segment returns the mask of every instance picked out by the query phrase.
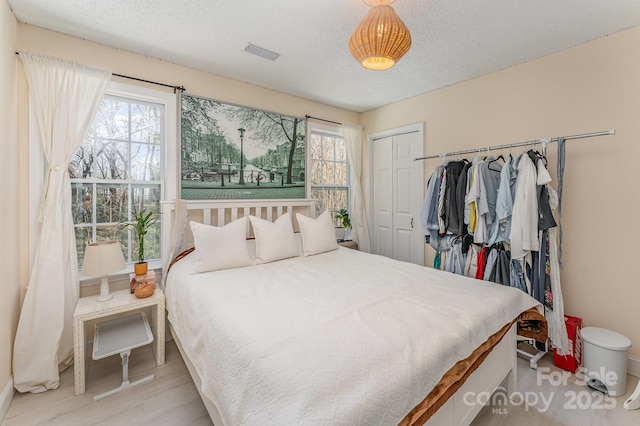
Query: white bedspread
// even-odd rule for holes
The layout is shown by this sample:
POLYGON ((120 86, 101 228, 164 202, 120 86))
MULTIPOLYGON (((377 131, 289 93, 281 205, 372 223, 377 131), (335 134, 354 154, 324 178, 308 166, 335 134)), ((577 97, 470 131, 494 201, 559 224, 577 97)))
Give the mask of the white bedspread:
POLYGON ((203 382, 203 393, 217 406, 225 425, 395 425, 427 395, 447 370, 524 311, 536 305, 536 301, 520 290, 343 248, 335 251, 307 258, 301 257, 238 269, 192 275, 193 254, 178 262, 170 272, 166 290, 169 319, 203 382))

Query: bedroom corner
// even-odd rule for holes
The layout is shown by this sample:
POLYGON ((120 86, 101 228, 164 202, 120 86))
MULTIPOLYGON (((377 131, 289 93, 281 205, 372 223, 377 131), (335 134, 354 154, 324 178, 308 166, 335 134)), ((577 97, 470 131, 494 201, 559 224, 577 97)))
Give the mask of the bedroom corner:
POLYGON ((19 309, 20 298, 19 269, 20 237, 18 224, 19 220, 20 192, 15 180, 19 173, 18 167, 19 163, 17 82, 17 58, 14 53, 17 42, 17 22, 7 3, 2 0, 0 6, 0 90, 3 94, 3 100, 0 104, 0 138, 3 154, 0 158, 0 196, 3 201, 3 207, 0 211, 0 221, 11 226, 5 226, 1 240, 0 268, 3 272, 2 289, 3 297, 0 298, 0 321, 3 325, 0 329, 0 421, 4 417, 14 395, 11 368, 11 356, 19 309))

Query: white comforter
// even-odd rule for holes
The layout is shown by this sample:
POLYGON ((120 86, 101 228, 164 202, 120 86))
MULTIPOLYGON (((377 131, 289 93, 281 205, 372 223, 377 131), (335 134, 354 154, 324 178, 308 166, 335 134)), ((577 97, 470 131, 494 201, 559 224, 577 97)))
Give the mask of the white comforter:
POLYGON ((341 249, 308 258, 300 257, 250 267, 192 275, 194 256, 190 255, 176 264, 170 272, 166 290, 169 319, 203 382, 203 392, 217 407, 225 425, 395 425, 427 395, 447 370, 525 310, 536 305, 536 301, 519 290, 347 249, 341 249))

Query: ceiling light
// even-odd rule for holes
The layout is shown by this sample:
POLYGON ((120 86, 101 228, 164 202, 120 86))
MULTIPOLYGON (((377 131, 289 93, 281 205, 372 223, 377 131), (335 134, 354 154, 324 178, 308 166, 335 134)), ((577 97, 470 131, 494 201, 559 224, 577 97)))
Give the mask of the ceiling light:
POLYGON ((372 70, 385 70, 390 68, 406 54, 411 46, 411 36, 408 29, 390 5, 396 0, 362 0, 372 7, 370 11, 360 23, 349 39, 349 49, 352 54, 364 68, 372 70))

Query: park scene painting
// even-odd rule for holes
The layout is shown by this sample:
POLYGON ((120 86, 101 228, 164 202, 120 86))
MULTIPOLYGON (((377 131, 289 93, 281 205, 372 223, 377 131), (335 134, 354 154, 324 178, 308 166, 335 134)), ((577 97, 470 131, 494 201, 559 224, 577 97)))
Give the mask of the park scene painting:
POLYGON ((183 94, 181 100, 181 198, 193 200, 222 199, 260 199, 305 198, 306 157, 305 142, 306 119, 298 118, 224 103, 210 99, 183 94))

